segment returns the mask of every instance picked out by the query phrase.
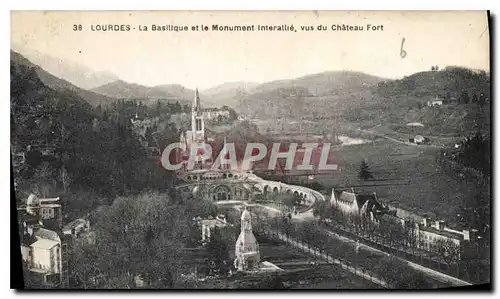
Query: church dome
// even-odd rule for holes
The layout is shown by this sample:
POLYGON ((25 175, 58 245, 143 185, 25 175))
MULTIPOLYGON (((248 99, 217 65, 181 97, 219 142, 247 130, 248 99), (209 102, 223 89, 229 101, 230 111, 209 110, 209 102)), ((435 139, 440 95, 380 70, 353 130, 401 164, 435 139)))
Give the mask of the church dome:
POLYGON ((38 197, 34 194, 30 194, 27 200, 26 204, 29 206, 37 206, 39 205, 39 201, 38 197))

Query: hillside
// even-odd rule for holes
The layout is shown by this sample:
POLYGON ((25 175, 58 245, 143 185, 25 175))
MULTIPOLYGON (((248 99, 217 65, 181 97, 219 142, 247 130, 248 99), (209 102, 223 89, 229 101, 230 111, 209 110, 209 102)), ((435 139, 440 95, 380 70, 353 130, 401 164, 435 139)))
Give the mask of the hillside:
POLYGON ((254 88, 254 92, 263 92, 272 91, 281 88, 292 88, 307 89, 311 95, 320 97, 321 96, 345 94, 368 87, 383 81, 383 79, 378 77, 358 72, 348 71, 332 71, 313 74, 289 80, 279 80, 261 84, 254 88))
POLYGON ((14 64, 22 65, 34 69, 39 79, 48 87, 55 90, 62 91, 66 90, 75 93, 79 97, 94 106, 100 105, 106 105, 114 101, 114 99, 86 90, 80 88, 72 84, 49 73, 43 69, 39 66, 33 63, 24 57, 20 54, 16 52, 11 50, 11 65, 14 64))
POLYGON ((312 126, 318 134, 322 129, 340 125, 347 128, 385 126, 398 132, 407 132, 406 124, 412 122, 421 122, 426 126, 421 134, 458 136, 479 130, 489 133, 490 121, 490 75, 483 71, 477 71, 459 67, 447 67, 442 70, 421 72, 396 80, 386 80, 356 72, 329 72, 311 75, 291 80, 282 80, 261 84, 246 92, 241 92, 238 107, 241 113, 250 118, 277 120, 284 117, 284 121, 302 119, 313 122, 312 126), (427 101, 437 98, 445 100, 445 105, 440 108, 427 107, 427 101))
POLYGON ((90 90, 96 93, 115 98, 124 99, 141 99, 147 105, 152 105, 156 103, 159 98, 168 102, 174 102, 179 101, 180 104, 191 104, 194 93, 194 91, 177 84, 165 85, 160 85, 152 87, 145 86, 120 80, 115 81, 90 90))
POLYGON ((233 108, 238 108, 240 102, 241 94, 252 91, 254 87, 258 86, 260 84, 255 82, 236 81, 234 82, 228 82, 200 91, 200 93, 209 105, 214 106, 219 106, 226 105, 233 108))
POLYGON ((207 96, 219 95, 225 93, 233 93, 238 90, 249 91, 251 90, 260 84, 261 83, 251 82, 240 81, 236 81, 234 82, 226 82, 224 83, 207 89, 201 90, 201 93, 207 96))
POLYGON ((375 93, 383 97, 394 96, 436 97, 437 96, 446 100, 459 99, 462 95, 462 91, 466 89, 468 98, 479 96, 480 92, 485 92, 484 97, 490 98, 490 75, 484 71, 471 70, 463 67, 450 66, 438 71, 429 71, 416 73, 399 80, 392 80, 381 82, 375 89, 375 93))
POLYGON ((354 107, 346 111, 343 115, 345 121, 358 123, 367 126, 386 125, 398 132, 407 132, 406 124, 412 122, 419 122, 425 125, 421 133, 431 135, 441 135, 460 136, 480 130, 486 133, 490 132, 490 75, 483 71, 476 71, 458 67, 447 67, 440 71, 420 72, 399 80, 384 81, 371 88, 371 101, 362 107, 354 107), (437 98, 444 100, 444 105, 440 107, 427 107, 427 101, 437 98))
POLYGON ((13 49, 49 73, 57 77, 69 82, 82 89, 90 89, 109 83, 118 79, 118 77, 110 72, 100 71, 96 71, 89 68, 76 62, 58 58, 32 50, 27 49, 21 46, 13 45, 13 49))
POLYGON ((357 72, 339 71, 337 72, 327 72, 309 75, 295 79, 274 81, 258 85, 248 92, 242 95, 239 108, 242 113, 250 117, 266 118, 287 117, 324 117, 338 110, 332 106, 356 105, 366 97, 363 93, 368 90, 372 86, 382 81, 384 79, 357 72))

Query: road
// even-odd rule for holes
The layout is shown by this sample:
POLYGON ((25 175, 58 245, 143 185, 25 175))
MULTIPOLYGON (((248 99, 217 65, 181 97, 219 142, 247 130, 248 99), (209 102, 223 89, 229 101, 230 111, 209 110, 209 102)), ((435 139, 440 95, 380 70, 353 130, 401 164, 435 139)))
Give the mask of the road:
POLYGON ((391 141, 401 144, 409 146, 427 147, 436 148, 442 148, 442 146, 439 146, 431 144, 417 144, 399 140, 385 135, 368 130, 358 129, 358 131, 369 134, 379 137, 384 138, 391 141))

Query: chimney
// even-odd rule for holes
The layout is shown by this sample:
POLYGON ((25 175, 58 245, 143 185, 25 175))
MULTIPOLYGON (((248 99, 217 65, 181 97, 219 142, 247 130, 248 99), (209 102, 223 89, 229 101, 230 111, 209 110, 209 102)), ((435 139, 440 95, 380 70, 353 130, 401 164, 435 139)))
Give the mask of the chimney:
POLYGON ((473 240, 477 239, 478 237, 478 230, 476 229, 472 229, 470 232, 470 239, 473 240))
POLYGON ((406 219, 400 219, 402 227, 406 227, 406 221, 407 223, 406 219))
POLYGON ((435 221, 435 228, 438 230, 443 230, 445 225, 445 222, 441 220, 442 221, 435 221))
POLYGON ((471 239, 470 236, 470 232, 467 230, 463 230, 462 232, 464 239, 464 240, 469 241, 471 239))

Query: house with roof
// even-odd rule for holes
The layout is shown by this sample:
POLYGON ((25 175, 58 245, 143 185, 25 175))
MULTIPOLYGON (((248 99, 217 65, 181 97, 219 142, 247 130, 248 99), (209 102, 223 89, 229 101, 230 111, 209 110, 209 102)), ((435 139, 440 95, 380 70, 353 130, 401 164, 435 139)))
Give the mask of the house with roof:
POLYGON ((430 100, 426 103, 428 107, 441 107, 446 102, 443 99, 438 96, 434 97, 436 98, 430 100))
POLYGON ((226 221, 226 219, 225 215, 219 215, 215 218, 214 218, 210 216, 206 219, 198 219, 198 224, 201 229, 202 233, 202 242, 205 243, 209 242, 210 239, 215 229, 223 229, 227 227, 231 227, 232 225, 226 221))
POLYGON ((382 211, 386 209, 378 200, 377 196, 375 192, 370 194, 363 194, 357 193, 351 188, 351 192, 347 191, 343 191, 339 192, 334 189, 332 189, 330 204, 334 207, 340 210, 345 214, 358 215, 371 217, 378 212, 376 211, 382 211))
POLYGON ((416 224, 416 232, 418 239, 417 247, 433 253, 455 254, 457 259, 460 259, 465 252, 467 252, 478 238, 477 234, 477 230, 464 230, 460 231, 449 228, 443 220, 437 220, 432 222, 430 218, 424 218, 421 223, 416 224))
POLYGON ((27 265, 30 273, 40 278, 44 284, 51 283, 55 284, 60 282, 62 270, 62 259, 61 240, 59 236, 56 232, 43 228, 30 228, 28 226, 21 236, 21 247, 22 259, 27 265))
POLYGON ((89 220, 80 218, 75 220, 74 220, 67 224, 63 226, 63 227, 62 231, 64 235, 71 235, 75 237, 77 237, 81 234, 87 232, 89 232, 90 228, 90 224, 89 220))
POLYGON ((438 220, 432 222, 430 218, 424 217, 420 223, 412 221, 416 219, 398 217, 396 209, 377 214, 375 222, 379 225, 389 226, 392 225, 401 225, 402 232, 410 233, 413 230, 416 248, 454 259, 459 260, 465 255, 470 254, 477 238, 477 230, 455 230, 446 226, 444 221, 438 220), (409 230, 403 228, 410 225, 415 227, 409 230))
POLYGON ((62 219, 62 205, 59 203, 60 197, 50 198, 40 198, 34 194, 30 194, 24 202, 26 204, 22 204, 17 207, 18 215, 20 224, 27 226, 29 221, 29 227, 42 226, 49 227, 58 231, 61 229, 62 219), (34 223, 38 221, 38 224, 34 223))

